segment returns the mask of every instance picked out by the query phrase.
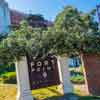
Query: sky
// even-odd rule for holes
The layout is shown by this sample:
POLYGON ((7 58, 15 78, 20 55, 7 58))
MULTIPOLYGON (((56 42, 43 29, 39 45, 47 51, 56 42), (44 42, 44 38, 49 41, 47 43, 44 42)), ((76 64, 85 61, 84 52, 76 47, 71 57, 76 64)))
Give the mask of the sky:
POLYGON ((63 10, 64 6, 69 5, 71 5, 77 8, 81 11, 86 12, 88 12, 97 7, 95 6, 98 4, 100 4, 100 0, 6 0, 8 3, 10 8, 15 9, 22 12, 29 13, 38 14, 42 14, 45 18, 49 20, 54 21, 55 18, 57 14, 63 10))

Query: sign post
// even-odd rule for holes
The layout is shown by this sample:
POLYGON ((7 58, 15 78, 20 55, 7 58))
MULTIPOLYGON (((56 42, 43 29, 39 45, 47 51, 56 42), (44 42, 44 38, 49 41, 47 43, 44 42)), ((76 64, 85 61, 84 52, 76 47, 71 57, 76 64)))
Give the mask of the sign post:
POLYGON ((60 74, 61 72, 60 77, 61 83, 58 88, 60 87, 61 88, 62 86, 63 89, 63 93, 65 94, 74 92, 73 91, 72 83, 70 81, 70 73, 68 69, 68 57, 58 57, 58 62, 59 68, 60 74))
POLYGON ((16 62, 16 68, 17 78, 17 82, 18 88, 17 86, 18 93, 17 91, 17 96, 16 100, 33 100, 33 99, 30 88, 29 77, 28 68, 27 61, 26 57, 22 57, 22 59, 21 60, 16 62))

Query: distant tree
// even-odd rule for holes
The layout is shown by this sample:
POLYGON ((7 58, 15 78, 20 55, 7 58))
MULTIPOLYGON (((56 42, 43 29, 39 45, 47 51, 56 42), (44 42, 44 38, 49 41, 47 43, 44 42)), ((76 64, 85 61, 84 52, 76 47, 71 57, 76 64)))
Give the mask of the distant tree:
POLYGON ((30 14, 27 18, 26 20, 28 21, 29 25, 33 26, 31 27, 43 28, 47 28, 47 24, 45 23, 46 21, 42 15, 38 14, 34 15, 35 14, 30 14))
POLYGON ((41 21, 45 20, 43 16, 40 14, 34 14, 36 15, 32 14, 29 14, 28 19, 27 17, 28 20, 33 19, 35 21, 40 21, 43 20, 41 21))

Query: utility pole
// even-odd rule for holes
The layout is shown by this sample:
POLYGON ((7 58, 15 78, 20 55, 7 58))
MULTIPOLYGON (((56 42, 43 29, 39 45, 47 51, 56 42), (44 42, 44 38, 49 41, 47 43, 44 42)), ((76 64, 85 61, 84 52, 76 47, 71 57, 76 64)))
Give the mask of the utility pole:
POLYGON ((98 5, 97 6, 97 10, 99 22, 100 24, 100 4, 98 5))

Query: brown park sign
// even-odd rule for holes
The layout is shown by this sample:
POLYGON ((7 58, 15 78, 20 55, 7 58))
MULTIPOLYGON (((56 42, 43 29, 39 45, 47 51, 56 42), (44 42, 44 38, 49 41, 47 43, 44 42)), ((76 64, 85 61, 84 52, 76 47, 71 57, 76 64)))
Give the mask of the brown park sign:
POLYGON ((28 62, 29 77, 31 86, 31 89, 37 89, 46 87, 54 85, 56 85, 60 84, 59 73, 58 69, 57 58, 54 56, 49 56, 47 57, 35 59, 33 57, 29 57, 27 58, 28 62))

